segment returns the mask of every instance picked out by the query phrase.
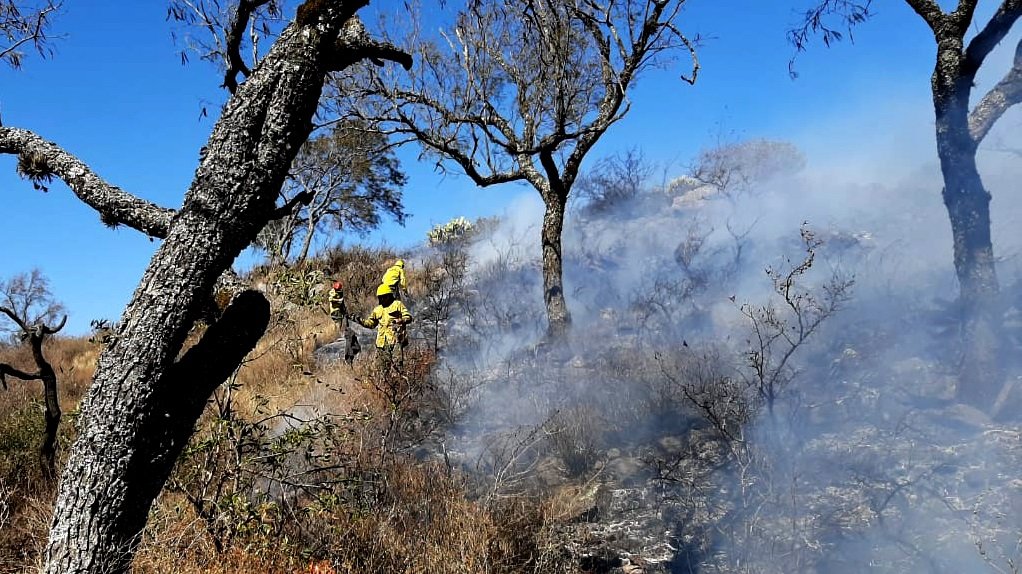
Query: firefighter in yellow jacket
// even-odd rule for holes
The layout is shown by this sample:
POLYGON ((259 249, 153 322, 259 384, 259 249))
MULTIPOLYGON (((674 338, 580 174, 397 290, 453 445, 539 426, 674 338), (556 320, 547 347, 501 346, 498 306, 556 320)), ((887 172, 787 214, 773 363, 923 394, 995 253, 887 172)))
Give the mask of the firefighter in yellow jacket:
POLYGON ((376 346, 377 350, 377 363, 382 372, 386 372, 392 365, 401 368, 403 361, 403 350, 408 344, 406 327, 413 319, 410 313, 403 303, 395 297, 388 285, 380 285, 377 290, 378 304, 367 318, 362 319, 355 315, 348 316, 351 320, 367 328, 377 328, 376 346))
POLYGON ((403 259, 397 259, 394 264, 386 270, 381 280, 381 286, 385 286, 389 288, 395 299, 402 300, 402 294, 406 294, 407 286, 407 282, 404 267, 405 265, 403 259))

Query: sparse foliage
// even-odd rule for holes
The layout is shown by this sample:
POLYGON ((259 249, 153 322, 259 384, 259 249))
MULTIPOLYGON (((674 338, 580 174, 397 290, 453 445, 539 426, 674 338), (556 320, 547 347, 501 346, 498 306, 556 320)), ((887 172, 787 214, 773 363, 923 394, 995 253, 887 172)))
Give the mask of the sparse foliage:
MULTIPOLYGON (((819 35, 826 46, 842 40, 846 35, 851 38, 854 27, 862 23, 871 16, 872 0, 825 0, 805 11, 800 25, 788 31, 788 38, 798 51, 805 50, 814 36, 819 35)), ((794 77, 798 75, 794 70, 794 57, 789 64, 789 73, 794 77)))
POLYGON ((278 539, 305 529, 304 521, 311 512, 332 511, 342 504, 357 508, 367 506, 372 496, 372 477, 359 475, 357 443, 353 443, 352 429, 370 420, 370 414, 362 411, 324 415, 306 420, 287 412, 274 412, 267 405, 268 399, 258 396, 254 413, 249 416, 238 411, 235 396, 240 386, 232 379, 215 393, 208 409, 210 415, 201 433, 186 449, 168 486, 169 491, 182 493, 204 525, 218 552, 228 548, 235 537, 278 539))
POLYGON ((447 343, 452 315, 459 305, 464 304, 468 263, 468 257, 463 249, 449 248, 441 251, 424 262, 423 273, 426 283, 425 293, 422 302, 423 309, 420 313, 426 332, 427 339, 434 352, 438 355, 447 343))
MULTIPOLYGON (((63 305, 55 299, 50 289, 49 280, 38 268, 31 271, 15 275, 7 280, 0 279, 0 305, 7 308, 23 322, 28 325, 45 324, 55 324, 65 311, 63 305)), ((0 333, 6 333, 20 339, 25 333, 15 322, 0 322, 0 333)))
POLYGON ((581 478, 591 473, 603 450, 602 438, 609 421, 604 420, 599 410, 589 405, 581 404, 557 412, 549 421, 547 431, 549 435, 548 440, 554 452, 560 459, 568 476, 574 478, 581 478))
POLYGON ((240 0, 236 2, 224 2, 217 0, 171 0, 167 10, 168 19, 185 25, 183 32, 184 46, 181 53, 182 62, 187 61, 189 51, 198 54, 201 59, 215 64, 224 74, 224 87, 233 93, 239 85, 238 75, 247 78, 266 52, 264 41, 270 44, 286 23, 283 13, 284 0, 240 0))
POLYGON ((14 0, 1 0, 0 5, 0 62, 5 62, 14 69, 20 68, 27 54, 32 50, 44 57, 53 54, 50 33, 51 18, 62 8, 62 0, 48 0, 32 3, 22 2, 14 0))
POLYGON ((384 136, 351 123, 342 122, 333 126, 329 132, 306 142, 293 163, 287 182, 281 192, 282 216, 265 227, 257 242, 269 255, 271 264, 285 263, 292 255, 297 263, 307 261, 315 236, 332 232, 366 233, 379 225, 382 217, 389 216, 402 224, 406 215, 402 206, 402 187, 407 180, 384 136))

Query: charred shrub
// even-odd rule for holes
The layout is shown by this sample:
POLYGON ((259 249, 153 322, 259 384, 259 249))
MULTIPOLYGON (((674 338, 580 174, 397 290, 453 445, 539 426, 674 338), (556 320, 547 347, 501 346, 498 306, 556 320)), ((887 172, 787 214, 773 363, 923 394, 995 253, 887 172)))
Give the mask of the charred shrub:
POLYGON ((567 475, 574 478, 583 477, 592 471, 602 452, 603 434, 607 424, 598 409, 589 405, 578 405, 560 411, 553 416, 548 424, 549 442, 554 452, 560 459, 567 475))

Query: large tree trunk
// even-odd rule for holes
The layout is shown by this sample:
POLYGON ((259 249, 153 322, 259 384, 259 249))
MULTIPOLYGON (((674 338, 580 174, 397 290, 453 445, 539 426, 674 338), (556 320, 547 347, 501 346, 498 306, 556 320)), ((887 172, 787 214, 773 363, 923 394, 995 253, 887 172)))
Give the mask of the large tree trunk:
POLYGON ((941 44, 933 81, 936 139, 944 186, 942 194, 952 228, 954 263, 960 288, 962 355, 957 393, 960 400, 984 409, 992 405, 1003 383, 999 359, 1001 355, 1001 320, 998 302, 999 288, 991 239, 990 204, 991 196, 985 189, 976 164, 977 143, 969 132, 968 109, 971 79, 960 70, 964 61, 960 41, 956 38, 941 44))
POLYGON ((571 319, 563 292, 563 273, 562 236, 566 201, 555 194, 545 194, 544 199, 546 206, 542 228, 543 282, 544 298, 548 320, 547 338, 551 340, 559 340, 565 337, 570 326, 571 319))
POLYGON ((181 209, 174 218, 165 241, 154 256, 121 319, 122 328, 100 358, 95 380, 82 404, 81 430, 63 473, 47 548, 46 574, 109 573, 127 572, 150 508, 189 437, 210 393, 233 371, 265 330, 270 312, 266 300, 255 292, 242 293, 194 347, 177 359, 194 320, 210 296, 214 283, 267 222, 292 159, 311 131, 313 119, 340 26, 365 2, 325 2, 309 0, 299 8, 296 21, 283 32, 268 54, 228 102, 207 144, 208 152, 199 167, 181 209))
POLYGON ((960 287, 962 355, 957 393, 959 400, 984 409, 990 408, 997 396, 1004 381, 999 359, 1002 352, 1001 328, 1002 322, 999 301, 999 289, 992 246, 990 222, 990 195, 984 188, 976 167, 975 153, 952 151, 941 154, 944 182, 943 198, 951 223, 955 269, 960 287))

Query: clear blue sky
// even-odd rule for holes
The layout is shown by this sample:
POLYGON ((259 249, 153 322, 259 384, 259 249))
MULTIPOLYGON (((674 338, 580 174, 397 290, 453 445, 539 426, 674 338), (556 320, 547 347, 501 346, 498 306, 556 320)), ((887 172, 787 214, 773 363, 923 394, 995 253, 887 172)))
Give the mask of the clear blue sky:
MULTIPOLYGON (((846 42, 827 50, 821 44, 798 58, 799 80, 790 80, 786 66, 793 51, 784 34, 797 19, 798 2, 751 0, 690 0, 682 28, 705 38, 699 52, 703 70, 695 87, 681 82, 678 69, 647 74, 632 95, 632 113, 609 133, 594 152, 593 158, 638 146, 653 160, 674 166, 675 171, 722 128, 744 137, 770 137, 804 144, 844 116, 905 101, 926 103, 934 48, 924 24, 900 1, 876 3, 877 17, 857 31, 854 45, 846 42)), ((223 99, 216 70, 197 60, 183 67, 166 19, 166 4, 160 1, 114 2, 95 0, 70 0, 54 31, 64 35, 52 60, 30 58, 21 72, 0 68, 0 103, 4 125, 30 128, 82 158, 111 183, 165 206, 178 207, 194 171, 198 155, 223 99), (200 118, 200 110, 208 104, 210 117, 200 118)), ((4 215, 0 230, 0 277, 39 267, 51 278, 53 289, 70 311, 69 333, 85 332, 90 318, 118 318, 156 245, 131 229, 109 230, 59 182, 46 195, 14 175, 14 158, 0 156, 0 202, 4 215)), ((405 228, 390 224, 365 240, 404 247, 419 242, 432 224, 462 215, 470 217, 500 213, 513 197, 528 190, 500 188, 477 190, 463 177, 438 178, 428 164, 416 164, 414 150, 401 154, 410 180, 405 192, 407 211, 413 215, 405 228)), ((381 9, 401 9, 402 1, 374 2, 381 9)))

